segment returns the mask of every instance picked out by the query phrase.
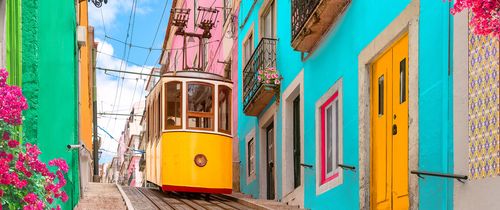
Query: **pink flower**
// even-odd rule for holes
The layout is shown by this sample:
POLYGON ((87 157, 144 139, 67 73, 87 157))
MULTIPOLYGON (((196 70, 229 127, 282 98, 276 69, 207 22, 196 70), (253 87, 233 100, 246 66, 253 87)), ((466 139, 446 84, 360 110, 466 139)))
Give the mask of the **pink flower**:
POLYGON ((280 84, 280 80, 275 80, 275 84, 278 85, 280 84))
POLYGON ((31 192, 29 193, 25 196, 23 200, 29 204, 33 204, 36 203, 37 199, 38 199, 36 194, 35 194, 31 192))
POLYGON ((5 68, 1 68, 0 71, 0 88, 6 86, 6 82, 8 75, 8 73, 5 68))
POLYGON ((68 198, 67 194, 63 191, 61 195, 61 199, 64 203, 65 202, 69 199, 68 198))
POLYGON ((60 169, 66 173, 68 172, 68 168, 69 169, 67 164, 65 160, 61 159, 55 159, 50 161, 49 160, 49 165, 52 166, 56 166, 60 169))
POLYGON ((8 146, 11 148, 14 148, 18 146, 19 144, 19 142, 15 140, 11 140, 8 142, 8 146))
POLYGON ((4 191, 0 189, 0 197, 2 197, 4 193, 4 191))
POLYGON ((10 134, 9 133, 5 131, 2 136, 2 139, 5 140, 9 140, 10 138, 10 134))
POLYGON ((500 1, 496 0, 456 0, 454 6, 450 12, 454 15, 464 10, 469 9, 472 11, 473 15, 469 23, 473 28, 473 32, 477 35, 482 35, 486 36, 491 34, 495 37, 500 38, 500 1))

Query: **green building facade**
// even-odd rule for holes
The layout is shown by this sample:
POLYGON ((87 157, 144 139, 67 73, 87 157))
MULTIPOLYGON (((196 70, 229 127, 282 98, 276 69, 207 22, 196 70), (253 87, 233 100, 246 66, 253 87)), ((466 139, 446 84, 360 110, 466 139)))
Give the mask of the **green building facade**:
POLYGON ((68 151, 67 144, 78 144, 78 49, 76 38, 76 10, 74 1, 24 0, 7 0, 6 4, 5 49, 5 64, 10 74, 9 83, 21 86, 30 108, 23 113, 25 118, 22 128, 25 134, 23 142, 36 144, 42 152, 40 159, 45 162, 55 158, 62 158, 66 160, 70 169, 66 175, 67 183, 64 189, 69 197, 68 201, 61 205, 62 209, 72 209, 79 201, 80 190, 78 152, 74 150, 68 151))

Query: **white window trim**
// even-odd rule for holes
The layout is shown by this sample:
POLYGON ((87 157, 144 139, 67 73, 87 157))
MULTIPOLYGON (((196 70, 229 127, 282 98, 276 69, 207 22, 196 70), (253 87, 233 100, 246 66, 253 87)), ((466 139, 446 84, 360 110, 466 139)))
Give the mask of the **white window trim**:
POLYGON ((277 17, 277 7, 278 3, 277 0, 264 0, 264 1, 259 11, 258 21, 259 27, 259 41, 263 38, 275 38, 277 35, 277 22, 278 24, 277 17), (274 6, 273 11, 274 16, 273 23, 274 28, 273 31, 274 32, 273 37, 264 37, 263 34, 263 26, 264 20, 263 22, 264 15, 268 13, 270 9, 271 3, 274 6))
POLYGON ((250 60, 250 59, 255 49, 255 40, 254 25, 252 24, 245 35, 241 45, 241 52, 242 54, 241 59, 242 67, 242 71, 250 60), (251 45, 252 53, 248 56, 250 56, 248 59, 245 55, 245 47, 246 43, 251 40, 249 40, 250 36, 252 36, 251 45))
POLYGON ((342 78, 339 78, 335 83, 316 103, 316 143, 316 183, 316 195, 319 195, 332 189, 342 184, 343 182, 343 169, 339 167, 335 168, 333 174, 338 172, 339 176, 321 185, 321 175, 322 171, 321 160, 321 140, 322 142, 321 135, 321 106, 329 99, 333 96, 335 92, 338 92, 337 101, 338 99, 338 122, 339 120, 338 129, 339 133, 338 146, 338 163, 343 164, 343 89, 342 78))
POLYGON ((253 152, 254 161, 253 168, 253 173, 250 173, 249 170, 249 164, 247 161, 247 165, 245 167, 245 174, 247 186, 249 184, 256 179, 256 162, 257 164, 256 157, 256 147, 257 149, 256 142, 255 129, 253 129, 246 135, 245 140, 245 160, 248 161, 249 157, 249 151, 248 144, 252 138, 254 142, 253 147, 254 145, 253 152))

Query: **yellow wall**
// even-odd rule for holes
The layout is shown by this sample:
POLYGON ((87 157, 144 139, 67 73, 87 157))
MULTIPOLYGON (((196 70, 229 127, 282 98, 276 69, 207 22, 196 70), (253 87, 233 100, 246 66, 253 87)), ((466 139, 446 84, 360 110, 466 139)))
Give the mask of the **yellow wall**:
POLYGON ((86 43, 80 46, 79 55, 79 106, 80 116, 79 123, 80 135, 79 137, 90 151, 92 151, 92 117, 93 113, 92 108, 92 88, 93 82, 92 78, 93 70, 93 66, 92 49, 94 45, 93 33, 93 29, 89 26, 88 21, 88 1, 80 1, 79 6, 78 16, 78 20, 79 26, 83 26, 86 30, 86 43))

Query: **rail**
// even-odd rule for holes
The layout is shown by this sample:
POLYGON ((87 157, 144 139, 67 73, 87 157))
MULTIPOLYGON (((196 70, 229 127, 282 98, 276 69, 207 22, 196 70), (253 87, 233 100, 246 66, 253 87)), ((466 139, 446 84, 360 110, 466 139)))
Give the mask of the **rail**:
POLYGON ((424 171, 418 171, 415 170, 411 171, 411 174, 415 174, 416 175, 420 178, 424 179, 423 175, 428 176, 440 177, 445 178, 450 178, 455 179, 460 182, 462 183, 466 183, 464 181, 468 180, 468 176, 464 175, 450 174, 441 173, 424 171))
POLYGON ((262 83, 258 81, 257 77, 258 75, 258 70, 270 67, 276 67, 276 47, 277 39, 266 38, 262 38, 259 43, 257 47, 250 58, 247 62, 243 71, 243 107, 245 107, 250 103, 257 92, 262 85, 262 83))
POLYGON ((296 38, 296 37, 302 29, 307 21, 321 1, 322 0, 292 0, 292 21, 291 19, 292 28, 291 26, 292 32, 292 40, 296 38))

